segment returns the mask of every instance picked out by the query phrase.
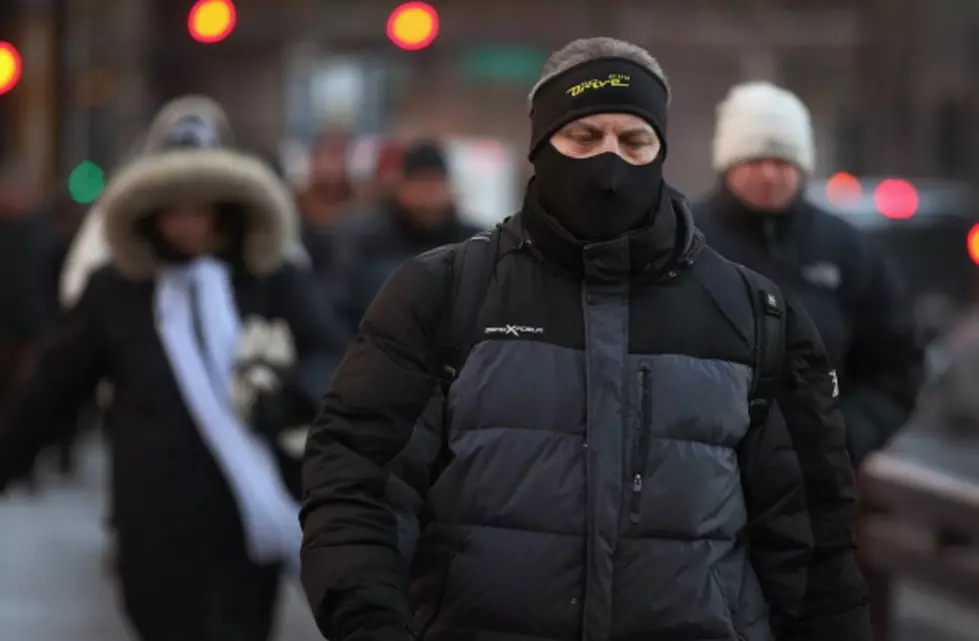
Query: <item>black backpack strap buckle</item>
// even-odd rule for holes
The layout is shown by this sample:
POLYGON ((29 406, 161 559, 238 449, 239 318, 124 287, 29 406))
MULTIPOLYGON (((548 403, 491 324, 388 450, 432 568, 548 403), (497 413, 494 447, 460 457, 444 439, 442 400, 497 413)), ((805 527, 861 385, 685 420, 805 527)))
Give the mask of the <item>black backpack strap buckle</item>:
POLYGON ((779 387, 785 346, 784 339, 785 303, 780 291, 774 284, 739 266, 739 271, 747 286, 754 310, 755 317, 754 358, 754 375, 749 395, 749 414, 752 426, 766 423, 779 387))

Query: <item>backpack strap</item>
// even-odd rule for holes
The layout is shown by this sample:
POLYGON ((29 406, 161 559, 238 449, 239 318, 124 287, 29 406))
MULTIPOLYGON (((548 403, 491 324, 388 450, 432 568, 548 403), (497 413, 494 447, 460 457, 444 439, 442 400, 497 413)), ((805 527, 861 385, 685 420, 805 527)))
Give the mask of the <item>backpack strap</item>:
POLYGON ((754 360, 754 376, 749 394, 749 411, 752 426, 762 425, 766 422, 779 387, 785 353, 785 303, 779 288, 770 281, 737 264, 738 271, 745 284, 752 303, 755 321, 755 330, 753 354, 754 360))
POLYGON ((446 412, 449 391, 463 365, 474 342, 477 321, 492 280, 498 255, 502 230, 499 224, 495 229, 477 234, 457 246, 453 260, 451 279, 451 290, 444 304, 437 349, 439 385, 443 398, 443 409, 439 431, 440 449, 432 470, 432 484, 451 461, 451 454, 446 412))
POLYGON ((445 304, 439 349, 439 368, 440 380, 445 394, 458 374, 474 341, 475 326, 493 276, 501 238, 501 229, 498 225, 494 230, 480 233, 461 243, 456 250, 452 266, 451 291, 445 304))
POLYGON ((785 346, 785 306, 783 297, 778 287, 772 282, 740 265, 730 262, 708 249, 694 265, 695 273, 727 322, 752 347, 753 375, 748 397, 751 425, 760 425, 766 422, 780 382, 785 346), (753 315, 753 328, 751 337, 746 334, 743 321, 737 321, 743 317, 744 294, 733 283, 729 275, 731 266, 737 271, 748 295, 753 315))

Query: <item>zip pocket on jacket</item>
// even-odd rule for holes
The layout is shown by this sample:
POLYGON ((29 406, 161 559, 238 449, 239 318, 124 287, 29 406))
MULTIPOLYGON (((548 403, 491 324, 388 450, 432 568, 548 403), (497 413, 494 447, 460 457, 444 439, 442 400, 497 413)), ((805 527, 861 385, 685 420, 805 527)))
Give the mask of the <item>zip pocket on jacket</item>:
POLYGON ((641 521, 641 503, 645 470, 648 457, 649 439, 652 421, 652 393, 651 372, 648 366, 643 366, 639 373, 640 395, 640 419, 635 439, 632 460, 632 487, 630 501, 630 521, 636 525, 641 521))

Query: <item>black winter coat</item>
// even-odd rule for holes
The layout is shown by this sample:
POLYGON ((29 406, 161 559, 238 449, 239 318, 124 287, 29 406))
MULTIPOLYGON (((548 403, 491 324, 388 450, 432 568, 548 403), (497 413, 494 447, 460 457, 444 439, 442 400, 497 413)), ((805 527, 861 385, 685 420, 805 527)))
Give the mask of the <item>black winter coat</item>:
POLYGON ((57 286, 59 262, 64 244, 57 229, 45 212, 19 218, 0 219, 0 339, 4 342, 28 342, 35 339, 56 316, 58 311, 57 286))
POLYGON ((63 244, 54 224, 44 212, 30 215, 0 218, 0 409, 6 407, 9 398, 16 393, 25 375, 29 371, 38 340, 58 315, 57 285, 58 265, 63 244))
POLYGON ((703 246, 685 205, 664 204, 652 228, 609 242, 580 246, 534 206, 530 198, 522 213, 507 221, 492 282, 479 317, 477 341, 443 404, 437 386, 437 337, 447 302, 456 244, 425 254, 399 268, 375 299, 333 380, 323 411, 310 434, 305 463, 303 582, 321 630, 332 641, 458 640, 717 641, 870 641, 865 588, 854 558, 854 485, 828 359, 809 318, 797 308, 787 309, 787 346, 781 388, 768 423, 749 430, 748 389, 752 374, 752 313, 747 294, 734 319, 725 319, 703 285, 703 269, 744 292, 737 269, 703 246), (444 408, 449 452, 439 457, 438 419, 444 408))
MULTIPOLYGON (((125 280, 112 266, 95 272, 80 302, 64 316, 42 354, 37 370, 0 425, 0 487, 29 469, 41 448, 53 440, 65 423, 92 394, 100 379, 107 378, 113 383, 113 398, 103 420, 110 444, 112 510, 118 537, 120 556, 150 554, 154 548, 195 540, 215 549, 241 547, 242 534, 237 509, 231 491, 187 409, 154 325, 154 282, 125 280)), ((326 381, 335 364, 335 331, 324 323, 323 303, 306 271, 288 264, 266 279, 237 274, 233 283, 240 315, 285 320, 292 333, 298 360, 283 386, 282 402, 292 405, 283 411, 314 416, 326 381)))
POLYGON ((303 220, 301 231, 301 237, 302 243, 309 257, 312 270, 320 281, 326 283, 331 278, 334 267, 335 241, 333 231, 317 227, 307 220, 303 220))
POLYGON ((856 466, 871 452, 882 447, 910 416, 923 376, 923 353, 916 334, 912 310, 896 274, 870 239, 840 218, 799 200, 783 216, 759 215, 738 202, 728 191, 722 188, 694 208, 695 218, 709 245, 729 259, 742 264, 772 279, 789 296, 802 305, 813 319, 839 375, 849 452, 856 466))
POLYGON ((336 307, 336 312, 351 338, 355 335, 361 319, 373 299, 385 281, 398 266, 420 253, 442 245, 466 240, 480 230, 461 221, 453 214, 440 228, 429 230, 416 228, 406 222, 407 214, 397 211, 397 204, 387 202, 379 205, 375 211, 351 213, 334 236, 334 261, 332 265, 332 298, 336 307))

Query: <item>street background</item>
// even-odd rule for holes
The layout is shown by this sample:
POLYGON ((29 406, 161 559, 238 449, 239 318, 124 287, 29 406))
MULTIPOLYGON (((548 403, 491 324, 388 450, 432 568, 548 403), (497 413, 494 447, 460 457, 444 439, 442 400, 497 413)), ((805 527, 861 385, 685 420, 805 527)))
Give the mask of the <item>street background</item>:
POLYGON ((528 128, 526 96, 548 52, 577 36, 611 35, 648 47, 662 62, 675 92, 668 130, 672 143, 666 176, 692 196, 704 192, 714 180, 709 160, 715 108, 732 84, 747 79, 769 79, 791 88, 809 105, 816 126, 818 174, 933 176, 975 181, 979 173, 979 130, 974 126, 979 107, 979 4, 971 0, 519 0, 436 2, 440 31, 431 46, 415 51, 400 50, 387 39, 384 26, 397 0, 236 0, 237 22, 231 35, 220 43, 202 44, 189 37, 187 19, 193 0, 4 0, 0 14, 1 38, 18 43, 25 69, 18 89, 3 97, 0 149, 26 159, 33 178, 46 189, 65 190, 71 170, 87 159, 109 170, 138 139, 151 114, 169 98, 191 91, 209 94, 228 108, 243 144, 259 149, 286 153, 324 128, 341 128, 356 134, 435 134, 451 137, 477 137, 490 143, 478 150, 487 162, 514 163, 520 176, 528 173, 524 147, 528 128))

